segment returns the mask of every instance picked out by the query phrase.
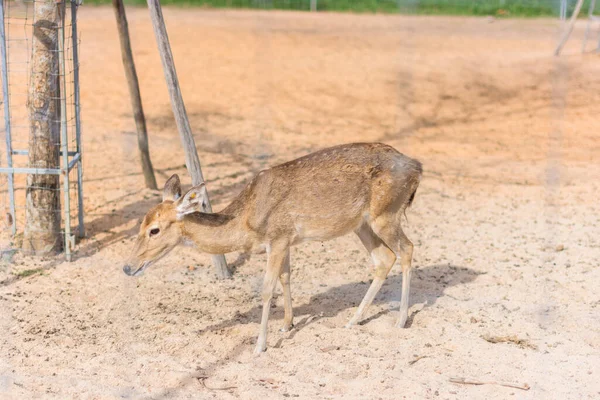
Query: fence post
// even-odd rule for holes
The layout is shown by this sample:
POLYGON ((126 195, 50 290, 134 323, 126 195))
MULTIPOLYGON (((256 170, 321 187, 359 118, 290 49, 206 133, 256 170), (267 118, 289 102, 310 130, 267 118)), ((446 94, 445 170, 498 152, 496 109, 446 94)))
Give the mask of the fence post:
MULTIPOLYGON (((184 147, 186 163, 187 168, 191 175, 193 185, 198 185, 204 181, 194 140, 181 93, 166 29, 159 0, 147 0, 153 27, 163 66, 165 77, 169 92, 174 115, 180 136, 184 147)), ((213 263, 220 278, 227 278, 231 276, 226 263, 224 255, 213 255, 213 263)), ((206 206, 202 211, 205 212, 213 212, 209 201, 207 201, 206 206)), ((208 200, 208 192, 205 193, 208 200)))
POLYGON ((573 29, 580 11, 583 4, 583 0, 578 0, 576 6, 569 22, 563 33, 555 50, 553 55, 557 56, 559 55, 564 45, 568 39, 573 29))
POLYGON ((126 14, 124 7, 123 0, 112 0, 118 29, 122 58, 122 62, 124 67, 129 90, 130 98, 135 120, 143 174, 147 188, 157 190, 157 185, 152 164, 150 158, 146 122, 140 92, 138 78, 134 62, 131 45, 126 14))
POLYGON ((70 185, 69 162, 69 146, 67 120, 67 79, 65 45, 65 29, 66 7, 66 1, 62 0, 57 6, 59 10, 58 45, 60 90, 59 88, 60 98, 60 121, 61 127, 60 144, 62 159, 62 167, 64 199, 64 215, 65 221, 64 226, 65 234, 64 248, 66 260, 71 262, 71 252, 74 242, 71 233, 70 204, 70 185))
POLYGON ((78 41, 77 28, 77 11, 80 0, 71 0, 71 24, 72 31, 71 35, 72 43, 73 67, 74 110, 75 114, 76 152, 80 155, 77 164, 77 181, 78 203, 78 235, 81 239, 85 236, 84 219, 83 192, 83 188, 82 184, 83 178, 83 168, 81 138, 80 98, 79 75, 78 41))
MULTIPOLYGON (((7 167, 12 169, 12 147, 11 128, 9 98, 8 67, 8 62, 6 48, 6 38, 4 20, 4 0, 0 0, 0 51, 2 75, 2 87, 4 103, 5 129, 7 167)), ((12 172, 7 174, 8 182, 8 190, 10 205, 10 211, 12 227, 12 235, 16 235, 16 221, 14 195, 14 175, 12 172)))

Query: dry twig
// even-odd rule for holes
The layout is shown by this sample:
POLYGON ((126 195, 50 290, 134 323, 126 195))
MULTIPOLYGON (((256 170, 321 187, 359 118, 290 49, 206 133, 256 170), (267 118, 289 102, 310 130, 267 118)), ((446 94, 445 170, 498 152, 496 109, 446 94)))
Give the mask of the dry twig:
POLYGON ((330 345, 332 346, 327 346, 323 348, 320 348, 320 351, 326 353, 327 353, 334 350, 340 350, 340 346, 334 345, 330 345))
POLYGON ((411 365, 415 364, 418 361, 424 358, 425 358, 429 357, 425 355, 423 356, 419 356, 413 360, 409 361, 408 364, 411 365))
POLYGON ((453 383, 472 385, 477 385, 492 384, 524 390, 529 390, 530 386, 526 383, 522 384, 522 385, 510 383, 495 381, 478 381, 473 379, 456 377, 453 377, 448 380, 453 383))
POLYGON ((214 390, 212 391, 221 390, 228 390, 235 389, 238 387, 236 386, 232 386, 224 387, 214 388, 207 386, 205 382, 209 377, 207 376, 200 376, 195 378, 201 383, 203 387, 209 390, 214 390))
POLYGON ((527 339, 519 339, 516 335, 508 336, 497 336, 483 335, 480 337, 491 343, 501 343, 506 342, 515 344, 523 348, 530 348, 537 351, 538 347, 534 344, 530 343, 527 339))

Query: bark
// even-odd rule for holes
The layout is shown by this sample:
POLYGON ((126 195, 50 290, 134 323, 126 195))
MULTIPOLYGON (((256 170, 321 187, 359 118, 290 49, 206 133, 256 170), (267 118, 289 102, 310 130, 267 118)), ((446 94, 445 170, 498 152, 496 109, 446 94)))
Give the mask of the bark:
MULTIPOLYGON (((27 104, 30 122, 29 145, 29 166, 39 168, 58 168, 60 164, 60 102, 58 38, 59 8, 53 0, 39 0, 34 3, 32 51, 30 67, 30 81, 27 104)), ((26 201, 26 223, 23 246, 24 250, 41 255, 58 252, 62 249, 60 198, 60 175, 30 174, 27 178, 26 201)))
POLYGON ((138 78, 133 57, 126 15, 123 3, 123 0, 112 0, 119 36, 123 64, 128 84, 131 103, 137 130, 138 144, 140 156, 145 182, 147 188, 157 190, 157 185, 152 164, 150 158, 146 122, 141 99, 138 78))

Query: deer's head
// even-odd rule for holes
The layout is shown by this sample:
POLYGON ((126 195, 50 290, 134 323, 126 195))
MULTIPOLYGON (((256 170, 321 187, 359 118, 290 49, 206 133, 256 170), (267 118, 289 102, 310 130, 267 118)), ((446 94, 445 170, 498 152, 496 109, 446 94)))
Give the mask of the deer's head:
POLYGON ((135 276, 140 274, 152 264, 166 255, 183 240, 182 223, 184 216, 200 210, 206 198, 206 191, 203 184, 193 187, 182 197, 179 177, 174 173, 167 181, 164 186, 162 202, 149 210, 142 222, 134 248, 123 270, 128 276, 135 276))

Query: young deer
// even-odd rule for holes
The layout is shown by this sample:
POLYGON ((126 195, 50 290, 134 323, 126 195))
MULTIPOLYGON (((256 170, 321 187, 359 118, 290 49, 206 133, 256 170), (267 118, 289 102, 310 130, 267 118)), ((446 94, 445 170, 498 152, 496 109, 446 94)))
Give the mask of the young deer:
POLYGON ((409 294, 413 245, 401 229, 401 217, 414 198, 422 173, 421 163, 400 153, 390 146, 378 143, 355 143, 328 148, 260 172, 231 203, 220 213, 209 214, 196 211, 207 198, 204 184, 191 188, 182 198, 179 178, 174 174, 165 184, 162 202, 150 210, 143 220, 132 255, 123 269, 127 275, 135 276, 183 242, 191 241, 202 251, 213 254, 221 254, 239 250, 257 252, 266 249, 268 260, 263 286, 262 298, 263 302, 262 317, 255 353, 266 351, 267 326, 271 303, 277 280, 282 283, 284 299, 284 323, 282 331, 289 331, 293 326, 293 313, 290 286, 290 247, 303 242, 329 240, 352 232, 356 233, 370 254, 375 267, 374 279, 354 316, 348 323, 348 327, 361 320, 399 256, 403 274, 400 316, 396 326, 404 327, 408 316, 409 294))

